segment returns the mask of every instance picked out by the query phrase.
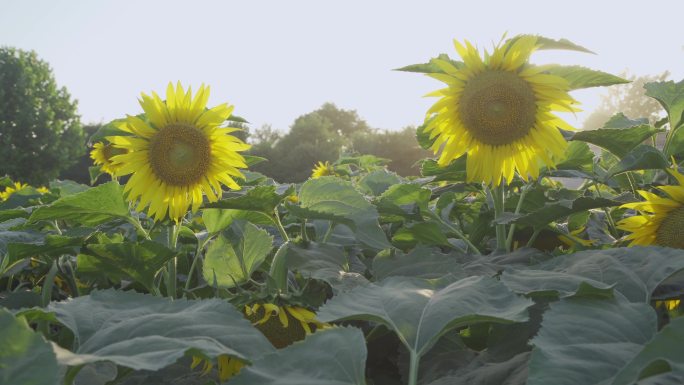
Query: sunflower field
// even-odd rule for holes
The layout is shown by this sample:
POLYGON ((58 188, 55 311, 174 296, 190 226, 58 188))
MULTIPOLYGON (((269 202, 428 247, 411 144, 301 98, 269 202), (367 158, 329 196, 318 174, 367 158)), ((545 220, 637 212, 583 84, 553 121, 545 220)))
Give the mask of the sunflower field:
POLYGON ((429 94, 436 99, 416 134, 421 147, 434 151, 435 158, 421 161, 421 176, 403 177, 386 170, 386 160, 367 154, 314 164, 311 178, 300 184, 281 184, 248 168, 267 159, 246 155, 249 145, 234 135, 247 120, 234 115, 230 104, 210 105, 207 85, 194 90, 170 83, 164 93, 142 93, 139 110, 103 126, 92 138, 92 186, 57 180, 46 186, 30 186, 4 176, 0 186, 0 385, 274 384, 291 385, 629 385, 680 385, 684 383, 684 248, 684 81, 647 83, 646 94, 660 103, 668 115, 657 123, 616 114, 599 130, 577 131, 558 114, 579 111, 572 90, 626 83, 619 76, 579 66, 530 64, 534 51, 556 49, 592 53, 573 42, 530 35, 507 37, 488 51, 455 40, 455 53, 399 69, 435 78, 443 87, 429 94))

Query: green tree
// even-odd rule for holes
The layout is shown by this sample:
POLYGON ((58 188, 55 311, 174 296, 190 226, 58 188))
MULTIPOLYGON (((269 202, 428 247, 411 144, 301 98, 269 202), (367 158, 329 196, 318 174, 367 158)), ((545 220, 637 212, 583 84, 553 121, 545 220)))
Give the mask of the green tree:
POLYGON ((58 88, 49 65, 38 58, 35 52, 29 52, 7 47, 0 47, 0 175, 5 174, 16 180, 33 184, 44 184, 58 176, 61 170, 69 168, 85 151, 83 131, 76 110, 76 105, 65 88, 58 88))
POLYGON ((398 131, 383 130, 381 131, 376 130, 362 133, 358 133, 352 137, 352 144, 354 151, 363 154, 368 154, 391 160, 387 168, 403 176, 415 176, 420 175, 420 168, 416 164, 419 160, 433 156, 433 153, 420 147, 416 139, 416 128, 410 126, 398 131))

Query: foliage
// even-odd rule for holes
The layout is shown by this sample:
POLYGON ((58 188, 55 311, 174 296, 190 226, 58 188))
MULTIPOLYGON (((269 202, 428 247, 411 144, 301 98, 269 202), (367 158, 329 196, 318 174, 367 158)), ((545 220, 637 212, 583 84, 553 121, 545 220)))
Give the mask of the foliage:
MULTIPOLYGON (((684 298, 684 249, 650 246, 626 247, 625 233, 616 222, 636 214, 622 205, 639 199, 636 192, 674 191, 675 179, 663 169, 677 166, 683 83, 651 83, 649 91, 671 115, 663 126, 617 114, 601 128, 572 135, 566 158, 554 169, 542 169, 539 178, 526 182, 517 176, 501 193, 500 208, 494 192, 479 183, 467 183, 465 156, 442 168, 432 158, 420 162, 421 175, 403 176, 389 170, 386 159, 371 155, 346 155, 329 159, 334 175, 311 179, 295 184, 280 183, 257 172, 246 172, 239 191, 225 192, 218 202, 204 202, 198 213, 188 212, 177 222, 156 222, 126 203, 123 185, 115 180, 91 187, 71 182, 52 181, 47 191, 26 186, 0 202, 0 343, 0 382, 16 384, 226 384, 481 385, 568 384, 681 384, 684 377, 684 309, 676 302, 684 298), (651 138, 665 130, 671 153, 652 145, 651 138), (575 179, 579 187, 572 189, 555 180, 559 176, 575 179), (600 146, 603 152, 594 156, 588 144, 600 146)), ((332 124, 335 117, 347 122, 351 114, 333 114, 330 108, 298 118, 292 133, 280 138, 268 131, 252 133, 277 147, 282 141, 294 148, 296 135, 329 140, 324 146, 382 135, 363 125, 332 124)), ((611 75, 584 70, 572 75, 579 86, 616 81, 611 75)), ((565 40, 544 39, 547 48, 584 49, 565 40)), ((406 67, 418 71, 435 71, 429 64, 406 67)), ((1 178, 0 187, 14 186, 13 179, 1 178)))
POLYGON ((44 184, 58 176, 61 171, 69 168, 80 155, 84 154, 83 133, 76 110, 76 105, 65 88, 58 88, 48 64, 38 58, 35 52, 29 52, 7 47, 0 49, 0 118, 0 175, 6 174, 25 183, 44 184))

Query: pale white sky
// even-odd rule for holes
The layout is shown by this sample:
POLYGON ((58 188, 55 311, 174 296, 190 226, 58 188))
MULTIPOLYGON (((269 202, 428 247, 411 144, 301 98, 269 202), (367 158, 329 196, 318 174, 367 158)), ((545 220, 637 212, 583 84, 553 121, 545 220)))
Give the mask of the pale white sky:
MULTIPOLYGON (((0 0, 0 45, 34 50, 52 66, 59 85, 64 85, 79 102, 79 110, 84 122, 99 122, 141 112, 136 100, 140 92, 163 91, 170 80, 197 87, 202 81, 212 86, 210 105, 226 102, 236 105, 235 113, 248 119, 255 128, 267 123, 285 131, 297 116, 312 111, 329 100, 344 108, 354 109, 374 127, 393 129, 420 123, 432 100, 421 96, 442 84, 422 75, 390 71, 394 68, 424 61, 444 51, 454 56, 452 38, 471 40, 482 48, 488 48, 504 34, 533 33, 553 38, 567 38, 596 52, 597 56, 573 52, 538 52, 533 61, 583 65, 617 74, 628 68, 636 75, 657 74, 670 69, 673 81, 684 78, 684 2, 652 0, 498 1, 362 0, 252 1, 86 0, 0 0)), ((599 102, 599 91, 574 92, 587 111, 599 102)), ((569 122, 579 126, 584 115, 580 114, 569 122)))

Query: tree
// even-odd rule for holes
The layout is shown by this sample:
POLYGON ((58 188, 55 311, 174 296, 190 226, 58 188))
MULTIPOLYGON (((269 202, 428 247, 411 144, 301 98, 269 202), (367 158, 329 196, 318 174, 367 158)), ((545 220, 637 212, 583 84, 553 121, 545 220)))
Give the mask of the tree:
POLYGON ((416 164, 419 160, 433 156, 433 153, 420 147, 416 139, 416 128, 409 126, 400 131, 378 130, 362 133, 358 133, 352 137, 352 144, 354 151, 363 154, 368 154, 391 160, 387 168, 403 176, 415 176, 420 175, 420 169, 416 164))
POLYGON ((619 75, 631 81, 630 83, 609 87, 607 94, 602 96, 602 101, 598 108, 591 113, 585 120, 583 127, 586 131, 600 128, 614 115, 621 112, 630 119, 647 118, 652 123, 658 120, 664 111, 661 106, 656 100, 645 95, 644 85, 650 82, 663 81, 669 76, 669 72, 666 71, 661 74, 652 76, 638 76, 633 75, 629 76, 627 72, 619 75))
POLYGON ((37 185, 44 184, 58 176, 61 170, 69 168, 85 151, 84 135, 76 110, 77 106, 64 87, 58 88, 49 65, 38 58, 35 52, 30 52, 0 46, 0 175, 5 174, 16 180, 37 185))

